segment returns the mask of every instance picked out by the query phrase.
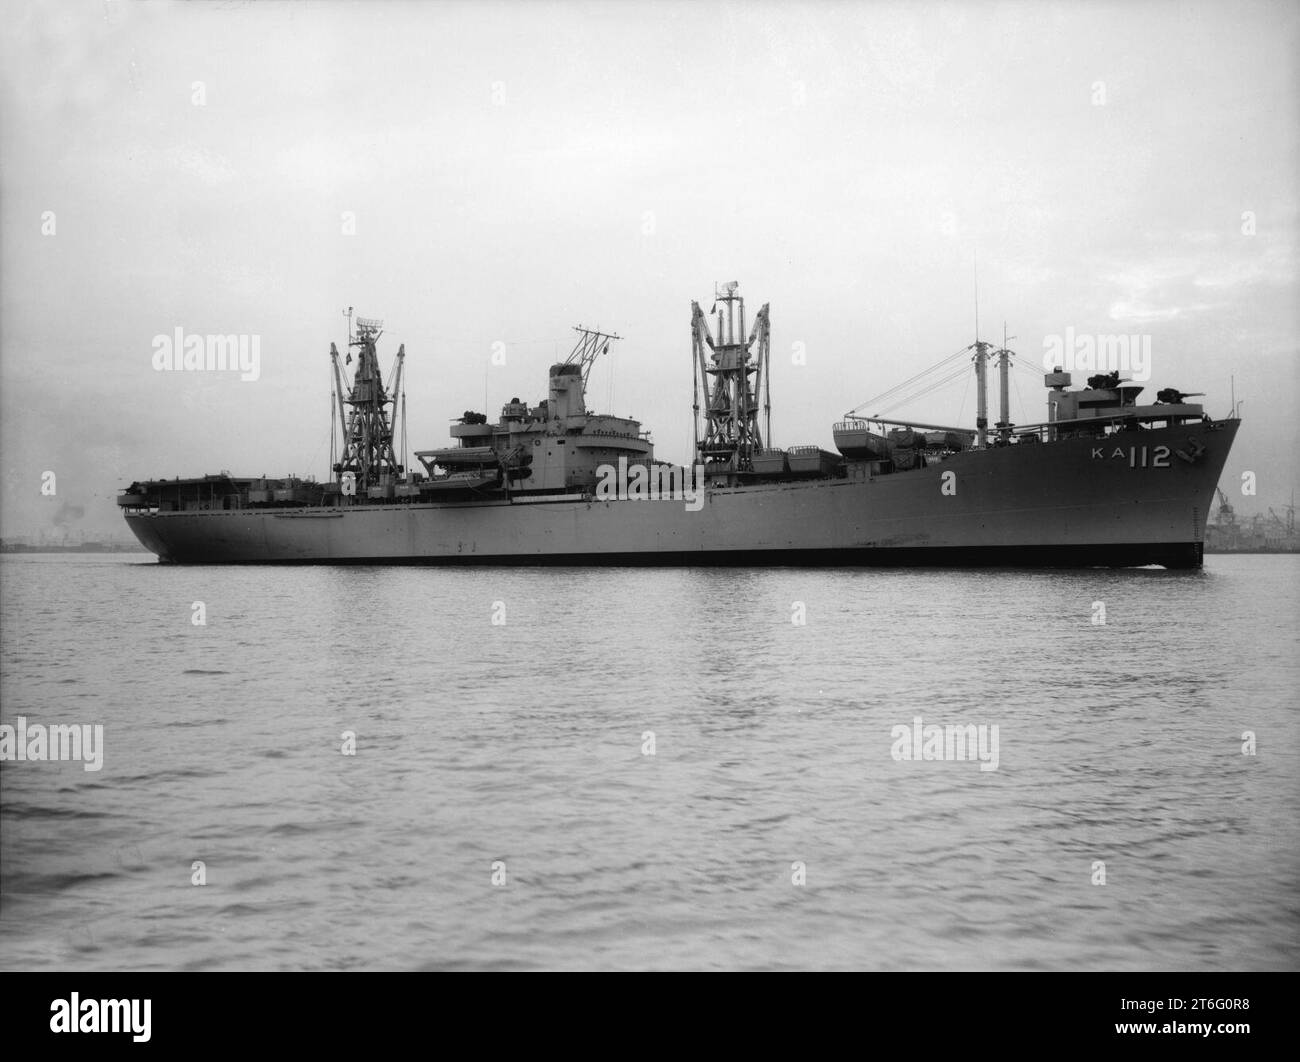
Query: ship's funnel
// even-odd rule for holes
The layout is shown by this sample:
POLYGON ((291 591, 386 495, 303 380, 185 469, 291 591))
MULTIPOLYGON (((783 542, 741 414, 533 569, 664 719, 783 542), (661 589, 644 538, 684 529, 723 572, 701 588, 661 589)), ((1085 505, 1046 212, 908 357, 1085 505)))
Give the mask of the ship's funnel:
POLYGON ((555 364, 550 368, 548 409, 551 417, 562 420, 570 417, 586 414, 582 369, 579 364, 555 364))

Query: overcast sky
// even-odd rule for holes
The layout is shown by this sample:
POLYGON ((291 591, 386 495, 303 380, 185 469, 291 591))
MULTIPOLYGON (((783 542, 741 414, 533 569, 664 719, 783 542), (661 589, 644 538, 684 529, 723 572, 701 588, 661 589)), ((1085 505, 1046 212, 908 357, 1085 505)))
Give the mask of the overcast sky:
MULTIPOLYGON (((626 337, 592 373, 589 405, 644 421, 664 459, 687 461, 691 436, 690 301, 711 308, 714 284, 739 279, 749 315, 771 302, 775 443, 831 445, 831 424, 845 412, 971 342, 974 331, 973 263, 978 255, 981 335, 1000 341, 1004 319, 1025 370, 1014 374, 1013 420, 1043 420, 1042 355, 1050 335, 1130 333, 1151 337, 1151 383, 1206 393, 1209 412, 1226 416, 1232 375, 1245 420, 1222 486, 1254 470, 1260 497, 1234 500, 1243 511, 1284 506, 1299 482, 1297 236, 1300 23, 1295 3, 662 3, 105 3, 7 4, 0 44, 0 532, 7 536, 67 525, 93 533, 125 533, 112 499, 131 479, 215 472, 328 475, 329 344, 346 340, 345 308, 386 320, 383 363, 405 342, 411 449, 447 445, 448 422, 463 411, 544 397, 547 366, 572 345, 572 324, 598 325, 626 337), (154 337, 176 332, 258 335, 261 375, 154 371, 154 337), (57 496, 41 497, 43 472, 57 473, 57 496)), ((963 381, 899 413, 922 421, 974 423, 974 390, 963 381)))

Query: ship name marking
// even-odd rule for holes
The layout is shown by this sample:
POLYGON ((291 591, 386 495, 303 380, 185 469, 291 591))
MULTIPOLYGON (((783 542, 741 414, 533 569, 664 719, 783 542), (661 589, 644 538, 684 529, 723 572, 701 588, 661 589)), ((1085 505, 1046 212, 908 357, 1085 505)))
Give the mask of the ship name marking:
POLYGON ((1153 447, 1135 445, 1127 447, 1116 447, 1107 457, 1104 447, 1092 447, 1091 452, 1091 459, 1114 459, 1127 460, 1129 468, 1170 468, 1170 447, 1163 445, 1153 447))

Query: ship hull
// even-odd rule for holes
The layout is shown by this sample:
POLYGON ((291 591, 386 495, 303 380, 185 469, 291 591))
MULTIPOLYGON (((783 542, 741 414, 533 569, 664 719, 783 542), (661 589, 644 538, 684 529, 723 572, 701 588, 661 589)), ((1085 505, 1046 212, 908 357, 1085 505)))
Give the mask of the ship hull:
POLYGON ((884 475, 709 489, 697 500, 530 499, 350 506, 342 508, 127 513, 128 524, 144 546, 166 562, 190 564, 258 563, 576 565, 932 565, 1066 567, 1160 565, 1180 569, 1201 565, 1206 515, 1239 422, 1232 420, 1116 434, 1103 439, 1074 439, 961 453, 923 469, 884 475))

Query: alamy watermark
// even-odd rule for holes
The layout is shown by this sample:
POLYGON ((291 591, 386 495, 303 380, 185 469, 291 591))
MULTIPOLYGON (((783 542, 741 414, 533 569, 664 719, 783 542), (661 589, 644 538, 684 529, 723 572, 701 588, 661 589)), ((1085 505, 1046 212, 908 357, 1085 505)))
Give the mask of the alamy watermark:
POLYGON ((691 512, 698 512, 704 504, 705 469, 703 465, 694 465, 693 484, 686 468, 664 464, 648 468, 642 464, 629 465, 627 457, 620 457, 617 468, 608 464, 598 465, 597 474, 600 478, 595 488, 595 498, 602 501, 621 500, 680 500, 686 502, 685 509, 691 512))
POLYGON ((148 1042, 151 1037, 151 999, 81 999, 78 992, 72 992, 69 998, 57 998, 50 1003, 51 1016, 49 1026, 52 1033, 130 1033, 134 1042, 148 1042))
POLYGON ((17 716, 17 726, 0 723, 0 761, 82 761, 84 771, 97 772, 103 767, 103 724, 53 724, 48 727, 40 723, 28 726, 26 716, 17 716))
POLYGON ((1130 372, 1134 381, 1147 382, 1151 377, 1151 335, 1112 335, 1076 334, 1072 327, 1067 327, 1064 335, 1052 334, 1044 336, 1043 368, 1046 373, 1059 369, 1066 371, 1107 372, 1119 371, 1130 372))
POLYGON ((977 724, 924 724, 921 716, 915 716, 911 726, 899 724, 890 729, 894 742, 890 754, 895 761, 979 761, 981 771, 996 771, 999 763, 999 725, 977 724))
POLYGON ((241 381, 252 382, 260 377, 260 335, 236 334, 185 334, 183 328, 177 327, 172 335, 157 334, 153 340, 152 366, 157 371, 239 371, 241 381))

